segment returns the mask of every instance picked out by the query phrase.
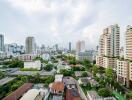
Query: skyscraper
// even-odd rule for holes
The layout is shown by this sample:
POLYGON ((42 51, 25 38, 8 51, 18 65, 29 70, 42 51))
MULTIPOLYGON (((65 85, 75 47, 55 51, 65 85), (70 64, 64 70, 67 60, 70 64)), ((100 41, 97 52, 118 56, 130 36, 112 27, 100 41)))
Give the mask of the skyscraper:
POLYGON ((4 37, 1 33, 0 36, 0 51, 4 51, 4 37))
POLYGON ((114 25, 112 25, 104 29, 103 33, 100 37, 99 42, 99 55, 112 57, 116 57, 119 56, 120 44, 120 29, 118 25, 116 24, 114 25))
POLYGON ((69 50, 71 53, 71 42, 69 42, 69 50))
POLYGON ((85 50, 85 41, 78 41, 76 44, 76 51, 77 53, 82 52, 86 51, 85 50))
POLYGON ((132 26, 128 25, 130 26, 127 26, 126 35, 126 59, 132 60, 132 26))
POLYGON ((96 63, 97 65, 105 68, 110 67, 114 68, 112 69, 115 70, 116 64, 116 58, 112 58, 115 57, 119 57, 120 55, 120 29, 118 25, 116 24, 114 25, 112 25, 108 27, 103 30, 103 34, 100 36, 99 41, 99 53, 97 57, 96 58, 96 63))
POLYGON ((27 37, 26 40, 26 53, 29 54, 35 53, 35 46, 36 48, 35 44, 36 46, 35 39, 34 37, 27 37))

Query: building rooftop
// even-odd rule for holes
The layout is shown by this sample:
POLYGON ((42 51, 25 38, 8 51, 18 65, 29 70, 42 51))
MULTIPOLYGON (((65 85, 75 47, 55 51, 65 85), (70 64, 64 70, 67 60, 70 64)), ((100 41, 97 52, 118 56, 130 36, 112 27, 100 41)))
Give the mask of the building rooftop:
POLYGON ((62 91, 64 90, 64 83, 62 82, 55 82, 51 85, 53 86, 51 87, 53 90, 62 91))
POLYGON ((89 82, 89 81, 87 77, 82 77, 84 78, 80 78, 81 82, 84 84, 90 83, 89 82))
POLYGON ((88 91, 87 93, 91 99, 92 97, 93 100, 97 99, 95 100, 99 99, 99 100, 103 98, 99 96, 96 91, 88 91))
POLYGON ((17 100, 26 92, 33 86, 33 83, 26 83, 20 87, 9 95, 4 98, 3 100, 17 100))
POLYGON ((26 92, 20 100, 34 100, 37 96, 39 94, 39 90, 37 89, 31 89, 27 92, 26 92))
POLYGON ((54 95, 52 100, 62 100, 62 96, 54 95))
POLYGON ((81 98, 80 97, 77 89, 67 89, 66 92, 66 100, 81 100, 81 98))
POLYGON ((65 77, 64 76, 63 81, 65 85, 72 84, 76 84, 74 80, 70 77, 65 77))
POLYGON ((63 76, 62 74, 56 74, 55 77, 55 82, 62 82, 63 76))

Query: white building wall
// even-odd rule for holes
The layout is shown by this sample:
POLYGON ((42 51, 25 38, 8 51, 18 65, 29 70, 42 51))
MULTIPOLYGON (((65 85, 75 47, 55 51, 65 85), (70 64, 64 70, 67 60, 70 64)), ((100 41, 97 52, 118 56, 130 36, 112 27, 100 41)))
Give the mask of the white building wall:
POLYGON ((34 68, 40 70, 41 68, 41 62, 39 61, 36 61, 32 62, 24 62, 24 68, 34 68))

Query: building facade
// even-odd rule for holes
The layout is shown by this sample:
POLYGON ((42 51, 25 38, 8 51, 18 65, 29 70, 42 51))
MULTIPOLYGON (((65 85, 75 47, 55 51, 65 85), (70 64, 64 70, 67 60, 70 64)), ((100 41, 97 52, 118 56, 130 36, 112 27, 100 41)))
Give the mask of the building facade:
POLYGON ((84 52, 85 50, 85 41, 78 41, 76 44, 76 50, 77 54, 79 52, 84 52))
POLYGON ((126 59, 132 60, 132 26, 127 26, 126 33, 126 37, 125 35, 126 39, 125 38, 126 41, 126 57, 125 55, 126 59))
POLYGON ((26 53, 29 54, 35 53, 36 47, 35 38, 33 37, 27 37, 26 40, 26 44, 25 42, 26 48, 26 53))
POLYGON ((108 27, 103 30, 103 34, 100 36, 99 41, 99 47, 98 56, 96 58, 96 63, 97 65, 105 68, 110 67, 112 67, 115 71, 116 67, 115 69, 116 65, 116 61, 115 57, 119 57, 120 55, 120 27, 116 24, 114 25, 112 25, 108 27))
POLYGON ((71 53, 72 48, 71 50, 71 42, 69 42, 69 50, 71 53))
POLYGON ((0 51, 4 51, 4 37, 1 33, 0 36, 0 51))

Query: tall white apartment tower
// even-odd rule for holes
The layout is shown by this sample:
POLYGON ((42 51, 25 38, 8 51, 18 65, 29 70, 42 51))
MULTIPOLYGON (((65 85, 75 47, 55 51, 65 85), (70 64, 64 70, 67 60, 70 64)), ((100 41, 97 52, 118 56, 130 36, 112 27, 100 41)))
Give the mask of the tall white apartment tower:
POLYGON ((99 55, 104 56, 115 57, 119 56, 120 44, 120 29, 118 25, 116 24, 114 25, 112 25, 108 27, 103 30, 103 34, 100 36, 99 43, 99 55))
POLYGON ((127 59, 132 60, 132 26, 128 25, 130 26, 127 26, 126 33, 126 40, 125 38, 126 42, 125 40, 126 44, 126 56, 125 54, 126 58, 127 59))
POLYGON ((35 53, 36 49, 36 47, 35 38, 33 37, 27 37, 26 40, 26 44, 25 42, 26 46, 26 53, 29 54, 35 53))
POLYGON ((1 33, 0 36, 0 51, 4 51, 4 37, 1 33))

